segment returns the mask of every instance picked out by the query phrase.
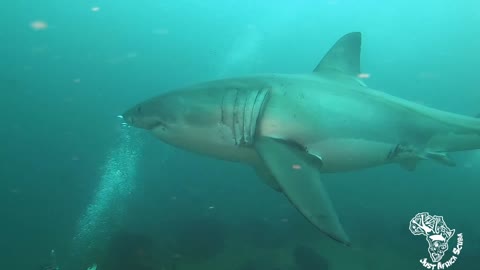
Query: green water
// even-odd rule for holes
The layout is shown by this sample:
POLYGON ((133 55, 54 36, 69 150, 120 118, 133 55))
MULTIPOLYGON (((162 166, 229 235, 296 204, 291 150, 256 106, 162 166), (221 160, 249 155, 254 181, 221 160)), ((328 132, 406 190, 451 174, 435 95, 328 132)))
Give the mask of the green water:
MULTIPOLYGON (((0 3, 0 104, 2 119, 0 131, 0 269, 39 269, 51 263, 50 252, 54 248, 59 269, 85 269, 96 262, 99 270, 161 270, 208 269, 245 270, 378 269, 426 269, 418 261, 429 256, 425 239, 409 232, 409 222, 419 211, 442 215, 449 227, 464 235, 465 245, 452 269, 478 269, 480 248, 479 214, 480 152, 453 154, 458 167, 450 168, 424 161, 415 172, 408 172, 394 165, 356 172, 324 176, 326 185, 353 244, 351 248, 341 246, 320 234, 290 204, 284 197, 261 182, 250 167, 211 159, 168 146, 142 132, 124 127, 116 116, 136 103, 174 88, 212 79, 263 72, 294 73, 310 72, 334 42, 347 32, 362 31, 362 71, 370 76, 364 81, 371 87, 393 95, 445 110, 473 116, 480 112, 480 91, 478 83, 480 4, 475 1, 358 1, 350 0, 306 1, 184 1, 106 1, 14 0, 0 3)), ((443 261, 449 259, 458 240, 454 236, 443 261)))

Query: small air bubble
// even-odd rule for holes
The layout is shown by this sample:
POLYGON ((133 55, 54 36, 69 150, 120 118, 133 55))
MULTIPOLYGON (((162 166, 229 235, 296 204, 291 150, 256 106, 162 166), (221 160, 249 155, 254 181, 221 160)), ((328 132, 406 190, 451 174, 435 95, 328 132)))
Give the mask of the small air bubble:
POLYGON ((370 78, 370 74, 368 73, 361 73, 357 75, 358 78, 365 79, 370 78))
POLYGON ((33 29, 38 31, 40 30, 44 30, 48 28, 48 24, 44 21, 35 21, 30 24, 31 28, 33 28, 33 29))

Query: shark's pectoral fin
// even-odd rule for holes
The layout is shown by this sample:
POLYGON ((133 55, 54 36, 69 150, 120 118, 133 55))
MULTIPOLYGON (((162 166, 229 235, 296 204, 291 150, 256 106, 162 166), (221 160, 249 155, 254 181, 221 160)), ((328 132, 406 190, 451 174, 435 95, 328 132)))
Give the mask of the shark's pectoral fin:
POLYGON ((282 191, 297 209, 313 224, 324 233, 333 239, 346 245, 350 245, 350 241, 341 224, 326 190, 320 178, 318 167, 320 162, 317 157, 308 154, 298 147, 287 142, 282 141, 270 138, 262 137, 257 140, 255 145, 259 154, 275 178, 282 191))
POLYGON ((262 167, 256 167, 255 170, 260 179, 269 186, 273 189, 279 192, 283 191, 282 190, 275 178, 272 174, 268 169, 268 168, 264 166, 262 167))

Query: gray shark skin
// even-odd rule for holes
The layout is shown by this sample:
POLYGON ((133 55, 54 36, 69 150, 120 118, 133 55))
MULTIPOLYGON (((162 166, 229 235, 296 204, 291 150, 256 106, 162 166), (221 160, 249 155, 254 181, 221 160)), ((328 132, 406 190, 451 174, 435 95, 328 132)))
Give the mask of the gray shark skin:
POLYGON ((349 246, 350 241, 342 226, 321 180, 321 174, 357 170, 396 162, 408 170, 414 170, 419 160, 432 160, 447 166, 455 166, 454 162, 447 156, 448 152, 480 149, 480 119, 442 111, 417 104, 371 89, 358 79, 360 72, 361 33, 352 32, 339 39, 327 53, 312 73, 304 74, 264 74, 206 82, 169 92, 140 103, 123 114, 123 118, 129 125, 148 130, 162 141, 181 148, 220 159, 244 163, 254 167, 262 180, 274 189, 283 193, 300 212, 314 225, 329 237, 349 246))

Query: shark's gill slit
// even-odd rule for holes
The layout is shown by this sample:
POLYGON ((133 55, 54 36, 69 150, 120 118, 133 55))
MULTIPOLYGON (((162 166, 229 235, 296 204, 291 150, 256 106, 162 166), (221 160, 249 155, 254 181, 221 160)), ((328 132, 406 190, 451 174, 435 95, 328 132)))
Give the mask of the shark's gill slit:
POLYGON ((243 140, 243 128, 238 125, 243 125, 243 110, 240 109, 241 105, 240 103, 244 100, 241 96, 243 92, 241 90, 237 89, 233 106, 233 126, 232 126, 235 136, 235 141, 237 145, 240 145, 243 140))
POLYGON ((248 146, 253 144, 258 119, 262 113, 265 102, 268 98, 269 88, 263 88, 259 90, 229 89, 224 96, 222 100, 221 117, 222 124, 228 127, 232 133, 235 145, 240 146, 248 146))

